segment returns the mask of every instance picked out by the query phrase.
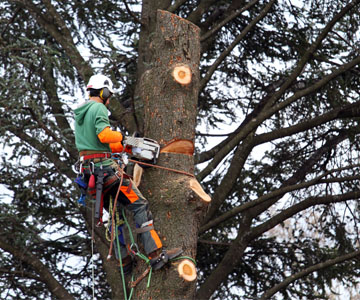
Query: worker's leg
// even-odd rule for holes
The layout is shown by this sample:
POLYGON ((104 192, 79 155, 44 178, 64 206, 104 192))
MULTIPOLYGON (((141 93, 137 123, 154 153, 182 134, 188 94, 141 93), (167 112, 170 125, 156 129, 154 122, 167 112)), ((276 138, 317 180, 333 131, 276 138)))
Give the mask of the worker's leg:
POLYGON ((137 231, 140 235, 141 240, 145 250, 146 254, 148 254, 162 247, 162 243, 160 239, 153 226, 153 222, 151 213, 148 208, 148 202, 135 185, 131 181, 130 179, 126 179, 124 178, 122 187, 120 188, 121 192, 119 196, 121 200, 125 205, 126 209, 127 209, 133 213, 135 224, 136 222, 137 231))
MULTIPOLYGON (((121 211, 116 211, 114 218, 117 225, 116 226, 117 231, 114 231, 114 238, 113 245, 116 258, 120 263, 119 252, 121 257, 121 261, 124 273, 127 274, 131 273, 132 269, 132 259, 127 248, 123 228, 124 230, 124 222, 121 211)), ((111 222, 112 211, 114 203, 114 198, 109 192, 111 188, 105 190, 104 203, 104 207, 109 214, 109 218, 110 218, 109 222, 111 222)), ((108 229, 110 236, 111 234, 111 224, 108 229)))
MULTIPOLYGON (((149 257, 151 267, 155 270, 162 268, 167 262, 181 254, 183 249, 179 248, 175 248, 167 250, 164 250, 162 243, 158 235, 154 229, 152 216, 148 208, 148 201, 146 199, 132 182, 129 178, 123 178, 122 186, 120 187, 119 202, 125 205, 126 208, 134 214, 134 218, 137 228, 137 232, 140 236, 145 252, 149 257)), ((111 194, 115 197, 120 181, 111 188, 111 194)))

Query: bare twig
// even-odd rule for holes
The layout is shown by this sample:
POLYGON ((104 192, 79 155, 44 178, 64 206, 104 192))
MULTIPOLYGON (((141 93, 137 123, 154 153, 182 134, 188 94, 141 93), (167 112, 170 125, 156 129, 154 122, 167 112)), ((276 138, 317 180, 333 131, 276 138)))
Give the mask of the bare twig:
POLYGON ((124 3, 127 11, 132 18, 133 18, 135 22, 139 24, 144 25, 143 21, 142 23, 141 21, 130 9, 126 1, 127 0, 123 0, 124 3))
POLYGON ((360 49, 356 47, 355 46, 350 44, 349 41, 348 41, 335 31, 332 30, 331 32, 337 36, 350 47, 354 49, 355 51, 356 49, 356 52, 360 53, 360 49))
POLYGON ((179 7, 187 1, 188 0, 181 0, 177 1, 166 10, 170 12, 172 13, 176 11, 179 7))
POLYGON ((200 87, 199 90, 201 91, 205 86, 210 79, 217 68, 225 59, 231 52, 240 41, 245 37, 248 32, 252 30, 261 19, 265 17, 276 0, 271 0, 265 7, 258 16, 249 23, 246 27, 235 39, 228 47, 226 50, 222 52, 220 56, 218 57, 214 63, 209 69, 206 74, 202 79, 200 83, 200 87))
POLYGON ((240 9, 235 10, 233 13, 219 23, 214 26, 211 30, 206 32, 200 39, 201 42, 205 40, 221 29, 224 25, 238 16, 243 12, 247 10, 257 3, 260 0, 253 0, 242 8, 240 9))
POLYGON ((1 37, 3 37, 7 29, 11 23, 13 23, 17 15, 21 9, 22 8, 18 8, 14 13, 14 14, 7 24, 6 25, 1 34, 1 37))

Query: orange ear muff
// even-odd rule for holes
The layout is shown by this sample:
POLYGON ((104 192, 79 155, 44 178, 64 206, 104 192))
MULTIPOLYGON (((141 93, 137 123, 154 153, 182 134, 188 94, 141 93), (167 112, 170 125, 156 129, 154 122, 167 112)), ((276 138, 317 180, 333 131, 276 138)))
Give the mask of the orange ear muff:
POLYGON ((108 88, 104 87, 106 88, 101 89, 100 94, 100 98, 104 101, 108 99, 111 95, 111 93, 108 88))

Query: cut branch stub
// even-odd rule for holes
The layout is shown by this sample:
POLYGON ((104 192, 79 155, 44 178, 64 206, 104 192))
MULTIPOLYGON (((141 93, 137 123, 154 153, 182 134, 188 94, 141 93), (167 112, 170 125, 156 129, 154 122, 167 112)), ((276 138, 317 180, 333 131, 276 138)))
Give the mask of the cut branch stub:
POLYGON ((191 178, 189 182, 190 188, 199 196, 201 200, 207 203, 208 203, 211 201, 211 197, 205 192, 199 182, 194 178, 191 178))
POLYGON ((141 182, 141 178, 143 173, 143 169, 139 164, 135 164, 134 166, 133 175, 133 179, 134 183, 136 186, 137 187, 139 186, 141 182))
POLYGON ((195 264, 191 261, 187 259, 184 259, 184 260, 180 262, 177 269, 178 269, 179 276, 183 278, 186 281, 193 281, 197 278, 197 274, 195 266, 195 264))
POLYGON ((178 65, 176 66, 175 66, 172 72, 172 75, 176 82, 180 83, 182 85, 188 85, 190 82, 191 84, 192 76, 191 70, 188 65, 178 65))

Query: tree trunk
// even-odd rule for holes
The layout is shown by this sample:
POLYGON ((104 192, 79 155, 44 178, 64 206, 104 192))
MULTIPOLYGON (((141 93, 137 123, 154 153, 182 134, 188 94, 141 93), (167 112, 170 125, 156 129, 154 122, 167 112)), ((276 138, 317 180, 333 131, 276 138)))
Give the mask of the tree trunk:
MULTIPOLYGON (((157 140, 162 146, 174 138, 186 139, 194 142, 195 133, 199 79, 199 63, 200 53, 199 28, 187 21, 169 12, 158 10, 155 32, 149 37, 151 41, 149 50, 152 54, 150 67, 142 76, 139 87, 141 99, 144 104, 144 136, 157 140), (190 76, 190 80, 179 83, 174 75, 174 69, 180 66, 191 72, 178 73, 180 77, 190 76)), ((139 187, 149 201, 150 209, 153 214, 155 227, 164 245, 168 249, 180 246, 184 251, 183 255, 195 258, 200 214, 204 205, 190 187, 190 181, 193 177, 153 168, 146 169, 139 187)), ((135 299, 194 299, 196 281, 187 282, 180 278, 174 264, 152 273, 150 289, 146 288, 146 280, 142 281, 135 290, 135 299)), ((192 155, 171 153, 162 153, 159 158, 158 165, 194 173, 194 160, 192 155)))

